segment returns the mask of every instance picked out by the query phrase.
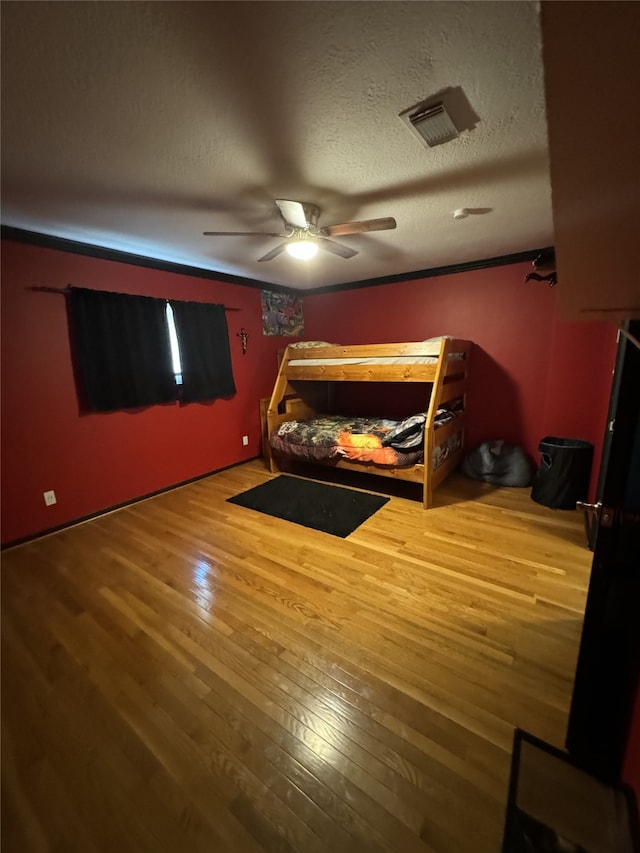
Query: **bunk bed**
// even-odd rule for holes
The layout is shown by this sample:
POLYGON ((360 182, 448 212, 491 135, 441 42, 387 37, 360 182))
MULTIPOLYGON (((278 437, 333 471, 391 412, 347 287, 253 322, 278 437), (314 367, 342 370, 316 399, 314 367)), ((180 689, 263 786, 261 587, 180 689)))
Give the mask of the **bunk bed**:
POLYGON ((463 459, 468 363, 472 345, 470 341, 442 337, 420 342, 345 346, 319 342, 305 342, 289 345, 283 355, 267 412, 267 425, 272 473, 289 468, 291 461, 304 460, 421 484, 424 509, 432 506, 434 490, 463 459), (376 383, 422 383, 426 386, 423 410, 400 420, 378 418, 340 417, 332 414, 333 386, 339 382, 376 383))

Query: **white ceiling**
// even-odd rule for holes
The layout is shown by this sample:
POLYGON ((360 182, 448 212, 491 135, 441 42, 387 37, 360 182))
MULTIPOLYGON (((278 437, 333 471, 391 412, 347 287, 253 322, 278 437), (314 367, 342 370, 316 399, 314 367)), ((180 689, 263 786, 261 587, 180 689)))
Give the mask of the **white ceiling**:
POLYGON ((94 2, 17 2, 2 0, 2 224, 158 259, 297 288, 309 288, 427 269, 534 249, 553 243, 538 5, 531 2, 94 2), (256 260, 281 241, 271 237, 203 237, 203 230, 281 231, 275 197, 310 202, 321 207, 320 225, 392 215, 397 221, 397 230, 338 238, 360 253, 348 261, 323 251, 309 264, 283 254, 266 264, 256 260), (401 111, 447 88, 463 93, 479 121, 451 143, 428 149, 398 116, 401 111), (476 212, 457 222, 451 213, 462 206, 476 212))

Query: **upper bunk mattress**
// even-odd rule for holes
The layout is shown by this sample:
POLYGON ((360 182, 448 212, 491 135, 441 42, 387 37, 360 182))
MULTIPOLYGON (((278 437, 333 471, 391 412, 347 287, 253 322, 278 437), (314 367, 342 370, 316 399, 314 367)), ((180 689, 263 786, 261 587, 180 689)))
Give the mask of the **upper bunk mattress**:
MULTIPOLYGON (((439 359, 438 353, 443 340, 454 340, 448 336, 442 336, 415 343, 416 345, 432 351, 430 354, 424 353, 366 356, 311 357, 314 349, 340 346, 323 341, 307 341, 290 345, 291 349, 297 349, 306 350, 309 355, 304 358, 289 358, 288 366, 299 367, 359 365, 369 366, 384 365, 433 365, 438 363, 439 359)), ((452 352, 448 354, 448 360, 459 360, 465 357, 464 352, 452 352)))
MULTIPOLYGON (((353 365, 403 365, 426 364, 437 364, 439 360, 438 357, 430 356, 389 356, 385 357, 360 357, 316 358, 292 359, 288 361, 288 366, 330 366, 353 365)), ((450 353, 448 358, 452 360, 464 358, 464 353, 450 353)))

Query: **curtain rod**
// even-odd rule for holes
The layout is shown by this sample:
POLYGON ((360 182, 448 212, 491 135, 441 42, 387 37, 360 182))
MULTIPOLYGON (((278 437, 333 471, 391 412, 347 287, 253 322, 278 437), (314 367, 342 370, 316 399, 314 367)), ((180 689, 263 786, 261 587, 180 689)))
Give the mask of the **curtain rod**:
MULTIPOLYGON (((47 292, 61 294, 67 296, 69 292, 74 286, 72 285, 68 285, 63 288, 57 288, 46 286, 33 286, 26 288, 30 290, 40 292, 47 292)), ((242 309, 225 305, 224 307, 225 311, 236 312, 240 312, 242 309)), ((155 299, 160 297, 151 297, 155 299)), ((188 301, 186 300, 177 300, 180 301, 188 301)))

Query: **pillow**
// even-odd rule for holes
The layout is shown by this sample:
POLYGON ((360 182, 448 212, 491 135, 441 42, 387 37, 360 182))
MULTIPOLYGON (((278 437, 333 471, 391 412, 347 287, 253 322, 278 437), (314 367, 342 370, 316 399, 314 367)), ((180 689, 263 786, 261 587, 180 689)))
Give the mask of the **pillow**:
POLYGON ((426 419, 426 414, 418 414, 406 418, 384 436, 382 440, 382 446, 390 446, 397 449, 403 450, 421 447, 424 441, 424 430, 426 419))

